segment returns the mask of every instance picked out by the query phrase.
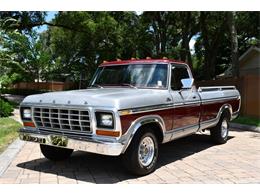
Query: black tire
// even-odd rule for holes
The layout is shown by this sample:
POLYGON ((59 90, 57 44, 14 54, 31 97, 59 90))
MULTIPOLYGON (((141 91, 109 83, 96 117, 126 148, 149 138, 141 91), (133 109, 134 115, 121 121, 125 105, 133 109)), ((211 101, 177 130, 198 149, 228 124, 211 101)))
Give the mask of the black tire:
POLYGON ((73 149, 71 149, 55 147, 47 145, 40 144, 40 148, 43 155, 48 159, 54 161, 61 161, 66 159, 69 158, 73 151, 73 149))
POLYGON ((153 132, 153 131, 142 129, 140 132, 135 135, 129 146, 127 150, 123 155, 123 163, 127 170, 131 173, 135 175, 141 176, 146 175, 154 171, 155 170, 158 158, 158 141, 156 137, 153 132), (142 141, 144 141, 144 137, 145 138, 152 141, 154 145, 153 155, 151 162, 147 165, 146 166, 142 164, 142 163, 139 159, 139 147, 142 141))
POLYGON ((227 113, 223 113, 221 116, 219 121, 216 126, 210 129, 211 140, 216 144, 222 144, 226 143, 228 139, 229 127, 229 121, 230 121, 229 117, 227 113), (223 130, 223 133, 222 131, 222 127, 225 128, 224 126, 226 126, 226 130, 223 130))

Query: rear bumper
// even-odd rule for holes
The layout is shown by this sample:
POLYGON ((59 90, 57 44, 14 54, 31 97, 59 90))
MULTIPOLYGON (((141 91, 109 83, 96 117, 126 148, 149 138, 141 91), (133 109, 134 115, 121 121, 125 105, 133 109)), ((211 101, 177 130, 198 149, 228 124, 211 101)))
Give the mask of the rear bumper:
POLYGON ((89 138, 77 137, 73 137, 57 135, 58 138, 59 137, 63 140, 61 141, 53 140, 53 136, 56 136, 56 135, 47 134, 47 133, 38 132, 34 130, 30 130, 23 128, 22 127, 19 131, 19 136, 21 140, 26 141, 42 144, 58 147, 78 150, 99 154, 113 156, 119 156, 122 152, 124 148, 124 144, 123 144, 116 142, 106 142, 89 138))

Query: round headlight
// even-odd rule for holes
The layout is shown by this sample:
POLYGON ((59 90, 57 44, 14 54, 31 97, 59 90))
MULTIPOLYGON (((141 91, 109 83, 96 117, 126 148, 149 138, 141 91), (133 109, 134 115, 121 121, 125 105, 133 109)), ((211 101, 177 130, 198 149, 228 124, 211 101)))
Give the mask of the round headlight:
POLYGON ((31 109, 24 109, 23 112, 23 118, 27 118, 25 119, 30 118, 31 118, 31 109))

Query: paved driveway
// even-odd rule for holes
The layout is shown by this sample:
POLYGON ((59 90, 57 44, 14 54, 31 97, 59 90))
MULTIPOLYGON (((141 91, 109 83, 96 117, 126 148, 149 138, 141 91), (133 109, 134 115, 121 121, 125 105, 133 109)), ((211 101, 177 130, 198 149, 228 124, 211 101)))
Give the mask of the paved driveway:
POLYGON ((120 158, 103 156, 76 151, 69 160, 62 162, 54 163, 45 159, 40 152, 38 145, 33 143, 26 143, 0 178, 0 183, 94 183, 260 183, 260 133, 238 131, 232 130, 230 134, 229 140, 227 144, 215 146, 211 144, 208 135, 198 134, 163 145, 160 150, 160 156, 158 168, 155 172, 147 176, 137 178, 128 174, 124 169, 120 162, 120 158))

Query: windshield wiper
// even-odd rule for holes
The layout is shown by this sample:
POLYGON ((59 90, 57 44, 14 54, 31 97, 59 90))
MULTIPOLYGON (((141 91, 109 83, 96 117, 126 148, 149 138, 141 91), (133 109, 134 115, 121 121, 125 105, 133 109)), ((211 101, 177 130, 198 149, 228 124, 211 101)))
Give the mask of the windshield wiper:
POLYGON ((104 88, 104 87, 98 84, 93 84, 89 87, 93 87, 104 88))
POLYGON ((123 83, 120 85, 125 86, 129 86, 129 87, 137 89, 137 87, 131 84, 127 83, 123 83))

